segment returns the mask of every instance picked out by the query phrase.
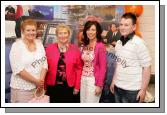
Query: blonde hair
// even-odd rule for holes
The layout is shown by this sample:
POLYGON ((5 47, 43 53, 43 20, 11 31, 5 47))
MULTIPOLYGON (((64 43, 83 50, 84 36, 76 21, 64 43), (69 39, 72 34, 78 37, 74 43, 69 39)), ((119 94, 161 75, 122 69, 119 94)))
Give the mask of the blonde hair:
POLYGON ((56 28, 56 32, 55 30, 56 34, 57 37, 57 35, 59 30, 63 28, 63 29, 67 29, 67 30, 69 34, 69 38, 71 38, 72 34, 72 32, 71 28, 63 23, 61 23, 57 25, 56 28))

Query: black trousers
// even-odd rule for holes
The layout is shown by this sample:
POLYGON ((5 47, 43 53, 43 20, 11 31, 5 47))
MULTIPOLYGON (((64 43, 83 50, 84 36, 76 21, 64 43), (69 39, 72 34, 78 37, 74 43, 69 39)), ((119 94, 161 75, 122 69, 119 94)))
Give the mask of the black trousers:
POLYGON ((100 99, 100 101, 98 102, 103 103, 115 103, 115 100, 114 95, 110 90, 110 86, 106 85, 104 85, 100 99))
POLYGON ((74 89, 73 87, 69 87, 66 81, 64 84, 57 84, 54 86, 47 86, 47 90, 46 95, 49 95, 50 97, 50 103, 77 103, 81 102, 79 100, 79 94, 75 96, 74 94, 73 96, 73 89, 74 89))

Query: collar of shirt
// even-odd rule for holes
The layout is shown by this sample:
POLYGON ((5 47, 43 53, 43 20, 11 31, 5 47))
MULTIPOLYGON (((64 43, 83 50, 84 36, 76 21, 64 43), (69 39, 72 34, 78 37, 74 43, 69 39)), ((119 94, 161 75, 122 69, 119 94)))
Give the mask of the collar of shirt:
POLYGON ((117 32, 114 32, 114 36, 117 36, 115 35, 119 32, 115 31, 117 32))
POLYGON ((58 48, 60 52, 66 52, 68 50, 69 46, 69 44, 63 45, 60 46, 58 43, 58 48))
POLYGON ((121 39, 122 45, 124 45, 131 39, 132 39, 135 34, 135 32, 131 32, 133 33, 129 34, 125 39, 124 36, 121 36, 120 41, 121 39))

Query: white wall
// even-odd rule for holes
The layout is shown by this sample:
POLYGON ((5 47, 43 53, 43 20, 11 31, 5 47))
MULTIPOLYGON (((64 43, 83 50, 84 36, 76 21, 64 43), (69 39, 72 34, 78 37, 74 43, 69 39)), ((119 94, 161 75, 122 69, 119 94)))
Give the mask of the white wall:
POLYGON ((15 30, 15 25, 16 25, 15 21, 5 21, 5 36, 6 38, 11 37, 16 37, 15 30))
POLYGON ((144 11, 143 9, 143 13, 139 18, 140 22, 139 23, 140 31, 144 40, 145 40, 147 44, 151 55, 152 61, 151 73, 155 73, 155 38, 156 40, 155 35, 155 10, 154 6, 150 5, 144 5, 143 7, 144 11))

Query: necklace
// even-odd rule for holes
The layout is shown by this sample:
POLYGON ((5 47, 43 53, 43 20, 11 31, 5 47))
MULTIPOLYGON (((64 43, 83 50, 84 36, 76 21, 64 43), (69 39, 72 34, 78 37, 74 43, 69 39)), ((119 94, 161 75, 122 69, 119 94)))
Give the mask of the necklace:
POLYGON ((88 46, 88 50, 93 51, 95 47, 96 41, 96 40, 92 41, 91 41, 88 46))
POLYGON ((58 44, 59 51, 62 52, 66 52, 68 49, 68 44, 64 45, 62 45, 58 44))
POLYGON ((27 49, 31 52, 37 51, 36 50, 36 45, 34 41, 34 40, 31 42, 28 41, 23 39, 23 41, 25 44, 27 49))

